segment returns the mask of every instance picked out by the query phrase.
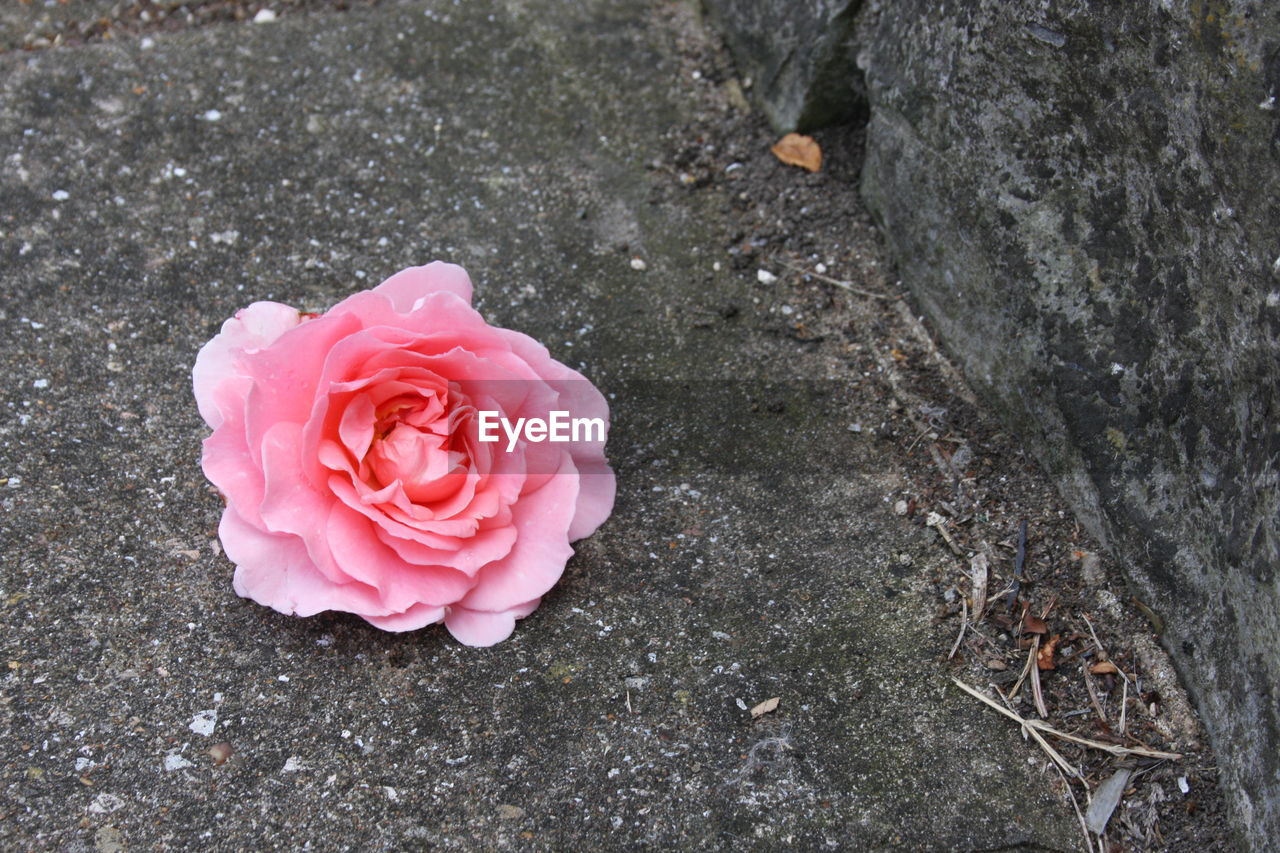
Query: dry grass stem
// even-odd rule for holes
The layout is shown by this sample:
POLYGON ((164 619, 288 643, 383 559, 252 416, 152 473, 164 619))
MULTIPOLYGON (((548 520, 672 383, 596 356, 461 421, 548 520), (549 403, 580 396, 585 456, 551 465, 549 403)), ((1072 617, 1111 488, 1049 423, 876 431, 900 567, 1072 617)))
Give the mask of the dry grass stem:
POLYGON ((953 658, 957 652, 965 633, 968 623, 968 614, 967 603, 965 599, 961 596, 962 610, 962 616, 960 629, 955 641, 947 658, 949 660, 953 658))
POLYGON ((1122 681, 1122 697, 1120 715, 1118 730, 1121 736, 1124 737, 1126 733, 1126 718, 1127 706, 1128 680, 1122 681))
POLYGON ((775 258, 776 262, 791 271, 806 275, 836 286, 854 294, 868 298, 888 301, 898 298, 895 296, 876 293, 855 287, 850 282, 833 278, 809 269, 788 263, 787 261, 775 258))
MULTIPOLYGON (((1079 822, 1080 827, 1084 837, 1087 853, 1094 853, 1092 838, 1088 829, 1084 814, 1081 810, 1075 797, 1070 782, 1062 772, 1061 769, 1055 766, 1055 768, 1063 782, 1070 799, 1079 822)), ((1088 802, 1086 802, 1086 809, 1088 806, 1088 802)))
MULTIPOLYGON (((1043 697, 1038 663, 1029 666, 1033 698, 1036 709, 1042 719, 1048 717, 1048 712, 1043 697)), ((1037 634, 1033 641, 1030 658, 1031 661, 1038 661, 1038 655, 1040 644, 1040 638, 1037 634)))
POLYGON ((1144 757, 1171 760, 1181 760, 1182 754, 1154 750, 1142 747, 1126 747, 1102 742, 1062 732, 1039 720, 1024 718, 1012 711, 1002 707, 991 699, 958 679, 952 678, 956 685, 966 692, 1013 720, 1028 728, 1048 735, 1112 754, 1121 757, 1134 755, 1144 757))
POLYGON ((1036 658, 1038 650, 1033 645, 1023 670, 1020 674, 1014 685, 1007 694, 1011 697, 1016 697, 1023 682, 1027 677, 1030 672, 1036 668, 1036 658))
POLYGON ((1112 664, 1127 683, 1131 679, 1110 657, 1098 638, 1093 626, 1087 615, 1081 613, 1081 618, 1083 618, 1088 627, 1096 648, 1101 656, 1112 664))
POLYGON ((1081 661, 1081 669, 1092 706, 1097 714, 1100 721, 1105 725, 1109 725, 1106 715, 1097 694, 1092 677, 1089 672, 1087 662, 1081 661))
POLYGON ((971 597, 973 601, 973 613, 971 620, 975 626, 980 623, 985 610, 988 580, 989 576, 989 560, 984 553, 979 552, 973 556, 970 563, 971 597))

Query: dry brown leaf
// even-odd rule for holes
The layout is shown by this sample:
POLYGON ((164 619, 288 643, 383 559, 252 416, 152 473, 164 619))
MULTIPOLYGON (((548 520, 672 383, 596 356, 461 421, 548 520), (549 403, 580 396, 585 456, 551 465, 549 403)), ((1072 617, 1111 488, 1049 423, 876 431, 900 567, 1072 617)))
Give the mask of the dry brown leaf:
POLYGON ((1044 620, 1035 616, 1027 609, 1024 613, 1022 629, 1024 633, 1041 634, 1047 634, 1048 628, 1044 620))
POLYGON ((1042 671, 1055 670, 1056 666, 1054 659, 1056 647, 1060 639, 1060 635, 1053 635, 1051 638, 1043 642, 1037 654, 1037 668, 1042 671))
POLYGON ((778 707, 780 701, 780 697, 772 697, 761 702, 755 706, 750 711, 751 717, 754 719, 773 711, 778 707))
POLYGON ((822 155, 820 147, 816 141, 811 137, 789 132, 771 148, 772 153, 782 162, 788 165, 799 166, 811 172, 817 172, 821 169, 822 155))
POLYGON ((1115 674, 1119 672, 1116 667, 1111 661, 1102 661, 1089 667, 1090 674, 1115 674))

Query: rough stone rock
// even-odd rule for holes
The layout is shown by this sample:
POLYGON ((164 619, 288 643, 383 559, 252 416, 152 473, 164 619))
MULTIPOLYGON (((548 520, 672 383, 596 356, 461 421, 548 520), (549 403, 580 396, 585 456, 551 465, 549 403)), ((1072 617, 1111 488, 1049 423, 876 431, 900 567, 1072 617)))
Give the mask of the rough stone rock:
POLYGON ((778 132, 802 131, 847 120, 856 115, 863 99, 847 42, 862 0, 810 0, 801 4, 791 0, 704 0, 705 8, 724 33, 744 80, 750 79, 758 101, 778 132))
POLYGON ((1078 8, 1029 2, 899 0, 874 4, 860 21, 858 64, 864 69, 872 107, 862 193, 884 227, 904 278, 973 382, 1027 438, 1088 527, 1122 557, 1137 594, 1164 619, 1164 637, 1214 734, 1240 826, 1255 849, 1280 835, 1280 739, 1276 690, 1280 680, 1277 459, 1280 452, 1280 117, 1280 7, 1242 2, 1097 4, 1078 8))

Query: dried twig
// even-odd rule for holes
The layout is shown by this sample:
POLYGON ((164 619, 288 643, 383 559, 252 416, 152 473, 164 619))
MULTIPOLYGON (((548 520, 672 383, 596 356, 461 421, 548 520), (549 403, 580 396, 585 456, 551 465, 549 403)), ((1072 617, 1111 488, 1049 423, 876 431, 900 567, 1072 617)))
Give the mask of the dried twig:
POLYGON ((1033 640, 1030 659, 1036 662, 1029 667, 1033 698, 1036 709, 1042 718, 1048 718, 1048 712, 1043 697, 1041 683, 1039 674, 1040 670, 1038 663, 1040 644, 1040 637, 1038 634, 1033 640))
POLYGON ((947 657, 948 660, 954 658, 964 636, 968 623, 968 611, 966 599, 961 595, 962 611, 962 616, 960 629, 950 652, 947 657))
POLYGON ((1023 670, 1020 674, 1013 687, 1009 692, 1009 696, 1016 696, 1023 682, 1027 677, 1032 669, 1036 668, 1036 663, 1037 649, 1033 647, 1030 651, 1028 658, 1023 670))
POLYGON ((1093 626, 1087 615, 1080 613, 1089 629, 1095 645, 1102 659, 1110 662, 1126 682, 1130 681, 1130 676, 1123 671, 1110 657, 1098 638, 1093 626))
POLYGON ((1060 739, 1066 740, 1122 757, 1133 755, 1144 757, 1173 760, 1180 760, 1183 755, 1138 747, 1128 747, 1112 744, 1108 744, 1059 731, 1040 720, 1024 718, 1012 711, 1003 708, 985 695, 956 678, 951 679, 963 690, 1006 716, 1027 727, 1060 739))
POLYGON ((809 269, 794 265, 775 256, 774 260, 782 266, 799 274, 811 276, 817 279, 841 288, 847 291, 863 297, 888 301, 899 298, 895 296, 876 293, 855 287, 849 282, 833 278, 809 269))
POLYGON ((1122 695, 1121 708, 1118 729, 1120 736, 1124 738, 1126 731, 1126 718, 1127 706, 1128 680, 1122 681, 1122 695))
POLYGON ((972 558, 970 564, 971 594, 973 602, 973 610, 972 621, 974 625, 979 624, 985 611, 987 588, 989 573, 989 562, 987 556, 981 552, 977 552, 972 558))
POLYGON ((1082 660, 1081 665, 1082 672, 1092 705, 1100 720, 1103 724, 1109 726, 1109 723, 1102 707, 1095 688, 1092 677, 1088 670, 1088 663, 1082 660))
MULTIPOLYGON (((1072 765, 1045 740, 1042 735, 1033 729, 1025 725, 1021 728, 1025 736, 1029 735, 1039 745, 1056 765, 1065 770, 1083 783, 1084 779, 1083 774, 1072 765)), ((1000 694, 1005 703, 1009 705, 1008 698, 1002 694, 1000 694)), ((1017 716, 1010 704, 1009 711, 1017 716)), ((996 688, 998 695, 1000 689, 996 688)))
POLYGON ((964 553, 946 529, 946 519, 938 513, 934 512, 930 512, 926 518, 926 524, 936 529, 949 547, 958 556, 964 556, 964 553))

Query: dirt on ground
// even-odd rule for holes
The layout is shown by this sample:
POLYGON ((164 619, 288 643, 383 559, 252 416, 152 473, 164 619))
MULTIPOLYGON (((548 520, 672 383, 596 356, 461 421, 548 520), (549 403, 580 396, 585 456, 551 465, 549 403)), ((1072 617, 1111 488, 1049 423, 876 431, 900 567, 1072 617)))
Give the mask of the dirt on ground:
MULTIPOLYGON (((1079 813, 1082 846, 1101 851, 1202 851, 1234 848, 1213 752, 1167 654, 1160 646, 1161 618, 1129 591, 1117 565, 1075 519, 1030 452, 971 391, 913 307, 908 286, 900 280, 858 192, 865 135, 861 121, 815 132, 823 163, 817 172, 785 164, 770 151, 780 138, 749 104, 749 93, 724 49, 690 37, 683 45, 691 96, 706 99, 700 123, 671 130, 671 157, 653 167, 670 171, 672 192, 728 191, 738 226, 724 237, 725 263, 760 272, 761 288, 784 300, 801 320, 780 319, 775 331, 842 361, 874 416, 851 426, 900 459, 913 481, 893 505, 904 523, 936 530, 936 547, 953 555, 954 571, 918 579, 937 595, 935 646, 920 652, 949 660, 956 680, 981 690, 1017 715, 1095 745, 1047 737, 1058 756, 1064 808, 1079 813), (1084 829, 1106 813, 1108 787, 1122 792, 1100 838, 1084 829), (1179 754, 1178 760, 1105 752, 1099 745, 1179 754)), ((1024 732, 1027 761, 1052 764, 1048 751, 1024 732)), ((992 710, 992 725, 1019 725, 992 710)))
POLYGON ((0 53, 16 50, 39 50, 54 47, 65 47, 213 24, 254 21, 270 21, 282 16, 322 10, 343 11, 353 7, 376 5, 380 0, 222 0, 7 0, 7 8, 0 8, 0 53))

